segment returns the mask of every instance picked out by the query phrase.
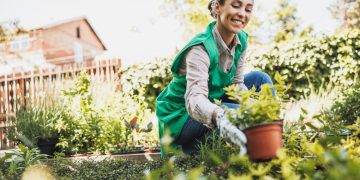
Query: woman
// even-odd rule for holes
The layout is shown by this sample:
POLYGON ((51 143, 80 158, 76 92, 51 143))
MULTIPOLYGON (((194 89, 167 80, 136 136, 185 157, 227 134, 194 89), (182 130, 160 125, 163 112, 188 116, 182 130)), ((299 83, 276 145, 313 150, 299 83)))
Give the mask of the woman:
MULTIPOLYGON (((158 97, 156 103, 156 113, 159 120, 159 131, 160 139, 166 130, 174 140, 173 144, 180 145, 184 153, 191 154, 197 152, 199 143, 204 142, 206 136, 212 129, 217 128, 220 132, 221 136, 228 139, 235 144, 241 146, 243 151, 246 139, 242 132, 232 125, 226 118, 224 111, 221 107, 214 104, 214 99, 222 99, 223 104, 231 108, 237 108, 238 104, 230 103, 224 94, 223 88, 231 84, 237 84, 241 90, 246 90, 254 86, 259 90, 260 86, 265 83, 273 83, 267 74, 259 72, 252 72, 244 76, 244 66, 245 54, 247 46, 247 34, 242 30, 249 22, 254 4, 253 0, 212 0, 209 4, 208 8, 216 21, 209 24, 206 31, 194 37, 179 53, 175 58, 171 68, 173 75, 173 79, 162 93, 158 97)), ((164 152, 162 148, 162 156, 164 152)))

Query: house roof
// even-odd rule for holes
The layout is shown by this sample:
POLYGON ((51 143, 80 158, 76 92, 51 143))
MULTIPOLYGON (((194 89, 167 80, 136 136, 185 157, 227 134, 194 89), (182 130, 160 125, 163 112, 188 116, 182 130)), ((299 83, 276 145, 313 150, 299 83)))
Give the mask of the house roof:
POLYGON ((34 29, 47 29, 54 28, 54 27, 69 23, 76 21, 79 21, 84 20, 87 25, 88 25, 90 29, 93 33, 98 41, 99 41, 101 45, 104 50, 108 50, 107 49, 97 34, 94 29, 89 22, 85 16, 79 16, 81 17, 76 17, 59 21, 58 21, 54 23, 48 24, 44 26, 37 28, 34 29))

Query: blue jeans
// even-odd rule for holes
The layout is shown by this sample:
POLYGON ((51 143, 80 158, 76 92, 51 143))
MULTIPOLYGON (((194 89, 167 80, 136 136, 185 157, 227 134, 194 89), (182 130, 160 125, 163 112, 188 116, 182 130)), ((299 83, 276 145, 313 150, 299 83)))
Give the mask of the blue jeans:
MULTIPOLYGON (((173 142, 176 144, 181 146, 182 150, 185 154, 193 154, 198 152, 200 144, 205 142, 206 138, 211 132, 212 130, 208 128, 199 122, 189 117, 186 121, 178 138, 173 142)), ((264 84, 273 84, 271 78, 265 73, 258 71, 254 71, 244 75, 244 83, 248 89, 251 89, 254 85, 257 92, 260 91, 260 86, 264 84)), ((230 100, 225 96, 221 97, 222 104, 230 108, 235 109, 239 107, 239 105, 230 100)), ((274 90, 273 92, 274 96, 275 94, 274 90)))

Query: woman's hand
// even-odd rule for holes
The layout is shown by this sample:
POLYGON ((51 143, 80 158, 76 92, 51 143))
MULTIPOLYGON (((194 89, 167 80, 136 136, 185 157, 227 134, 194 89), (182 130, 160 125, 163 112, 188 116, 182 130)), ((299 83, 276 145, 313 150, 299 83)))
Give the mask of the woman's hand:
POLYGON ((220 109, 215 110, 216 116, 215 121, 217 127, 219 131, 220 136, 227 141, 229 141, 234 144, 240 147, 240 153, 238 153, 242 156, 245 155, 247 151, 246 147, 247 139, 244 133, 235 126, 229 121, 227 120, 226 115, 224 110, 219 108, 220 109))

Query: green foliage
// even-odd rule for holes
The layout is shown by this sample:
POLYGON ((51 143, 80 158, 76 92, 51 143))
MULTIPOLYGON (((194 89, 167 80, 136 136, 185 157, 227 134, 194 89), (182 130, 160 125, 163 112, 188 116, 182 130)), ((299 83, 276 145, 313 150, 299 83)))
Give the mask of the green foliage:
POLYGON ((180 22, 182 27, 186 28, 185 29, 186 34, 184 35, 189 38, 188 39, 198 33, 202 32, 205 28, 208 23, 213 19, 210 14, 209 10, 207 9, 209 1, 210 0, 164 0, 163 6, 164 12, 175 16, 180 22))
MULTIPOLYGON (((291 127, 284 132, 284 148, 277 153, 277 158, 271 161, 258 163, 252 162, 246 157, 239 156, 237 150, 228 146, 220 146, 224 144, 215 136, 210 137, 215 144, 211 145, 210 143, 203 147, 203 155, 197 156, 188 156, 176 155, 171 157, 167 160, 156 160, 152 162, 143 162, 116 160, 105 160, 97 161, 91 160, 75 161, 68 159, 56 159, 48 165, 60 177, 67 179, 140 179, 144 178, 149 180, 152 179, 337 179, 341 178, 352 179, 359 179, 360 175, 358 170, 360 167, 360 140, 358 137, 360 130, 360 119, 356 126, 357 131, 346 137, 341 137, 334 142, 332 136, 313 136, 317 134, 307 133, 304 129, 304 124, 291 127)), ((8 171, 2 171, 5 175, 8 171)))
MULTIPOLYGON (((172 15, 175 15, 180 22, 181 26, 185 28, 185 36, 188 41, 191 38, 195 35, 203 31, 210 22, 214 20, 211 15, 210 11, 207 9, 209 1, 211 0, 163 0, 164 3, 162 7, 165 12, 172 15)), ((251 20, 244 30, 249 33, 249 42, 256 43, 257 41, 256 37, 251 34, 257 30, 257 29, 262 23, 259 18, 257 18, 255 13, 252 13, 251 20)), ((254 12, 257 11, 258 9, 254 10, 254 12)))
POLYGON ((295 5, 290 5, 289 1, 287 0, 280 0, 279 3, 279 8, 274 11, 275 17, 275 23, 278 23, 280 27, 279 26, 279 30, 276 33, 274 39, 275 42, 279 42, 288 40, 292 38, 295 36, 296 30, 299 24, 299 20, 298 19, 295 15, 297 9, 295 5))
POLYGON ((47 158, 47 156, 42 154, 39 154, 39 150, 35 148, 30 148, 23 146, 25 145, 20 144, 19 147, 19 151, 15 150, 9 153, 6 153, 4 157, 0 158, 0 169, 1 173, 5 176, 6 179, 19 179, 21 174, 24 172, 25 168, 31 165, 38 164, 40 163, 40 161, 47 158))
POLYGON ((357 119, 360 119, 360 81, 359 81, 352 87, 342 92, 341 91, 340 99, 336 100, 330 109, 326 110, 322 113, 321 117, 324 122, 326 122, 325 125, 331 127, 335 130, 339 130, 339 127, 346 125, 349 125, 354 124, 357 119))
POLYGON ((187 156, 183 157, 179 156, 173 157, 160 168, 146 174, 147 179, 158 179, 161 177, 168 179, 179 177, 189 177, 192 171, 197 171, 198 178, 213 179, 307 179, 337 179, 346 177, 348 179, 358 179, 360 176, 358 169, 360 165, 359 157, 360 153, 360 141, 358 137, 359 130, 350 136, 336 140, 331 136, 314 137, 313 134, 303 131, 305 125, 299 125, 291 128, 283 134, 287 134, 284 140, 284 148, 277 153, 277 158, 271 161, 258 163, 250 162, 247 157, 240 157, 226 146, 222 148, 222 151, 212 151, 211 146, 207 146, 208 150, 203 152, 208 156, 187 156), (227 157, 222 154, 231 152, 227 157), (208 160, 212 161, 209 164, 208 160))
POLYGON ((254 66, 266 72, 271 76, 273 76, 277 70, 282 75, 289 77, 285 80, 285 84, 291 84, 291 87, 288 92, 290 96, 298 99, 301 95, 309 92, 309 80, 315 88, 319 88, 323 82, 330 83, 339 84, 345 89, 354 84, 360 73, 360 30, 353 30, 351 31, 345 31, 332 36, 325 36, 321 39, 313 38, 307 38, 283 44, 276 44, 270 47, 269 49, 254 55, 254 66))
POLYGON ((172 78, 172 74, 170 69, 172 61, 172 58, 158 58, 146 63, 132 66, 120 73, 122 74, 121 79, 123 88, 122 91, 125 92, 131 96, 136 96, 145 102, 145 108, 150 108, 153 112, 155 109, 155 102, 156 98, 167 85, 168 85, 172 78))
POLYGON ((200 145, 200 149, 199 158, 203 161, 205 165, 210 166, 218 165, 223 163, 229 156, 237 152, 239 152, 239 148, 237 147, 232 146, 227 143, 214 131, 210 134, 212 135, 207 136, 205 142, 201 144, 200 145))
POLYGON ((35 107, 31 107, 27 106, 22 108, 16 112, 16 117, 12 121, 13 126, 9 127, 8 132, 8 138, 15 140, 19 140, 23 143, 27 145, 32 146, 36 144, 39 139, 54 138, 58 137, 58 134, 54 126, 57 122, 63 118, 61 111, 61 108, 56 107, 50 108, 46 108, 42 106, 35 107))
POLYGON ((99 161, 91 160, 75 161, 64 159, 58 159, 53 163, 49 164, 52 169, 57 175, 63 179, 73 179, 75 180, 80 179, 86 179, 90 180, 95 179, 107 179, 111 180, 120 179, 142 179, 144 175, 144 171, 153 170, 160 167, 163 161, 147 162, 141 162, 125 160, 119 160, 107 159, 99 161))
POLYGON ((157 146, 157 140, 153 137, 141 135, 151 132, 153 128, 150 119, 150 110, 146 110, 145 103, 136 96, 130 96, 122 92, 117 92, 111 87, 107 87, 102 84, 98 84, 98 87, 94 87, 87 74, 83 72, 75 83, 73 87, 63 91, 65 96, 63 98, 65 111, 68 118, 63 118, 54 125, 60 136, 58 146, 66 153, 72 154, 77 153, 99 153, 122 152, 131 150, 140 145, 149 146, 157 146))
POLYGON ((242 128, 251 126, 255 124, 270 122, 277 120, 280 120, 280 114, 282 98, 285 96, 285 91, 287 88, 284 81, 285 78, 280 76, 278 73, 275 75, 275 79, 277 82, 277 84, 273 86, 269 84, 265 84, 261 86, 260 92, 256 92, 254 87, 248 91, 240 91, 238 86, 234 85, 225 88, 226 93, 229 97, 231 99, 239 102, 240 106, 239 108, 230 110, 227 111, 228 119, 235 125, 242 128), (273 95, 272 88, 274 88, 277 93, 277 97, 273 95))

